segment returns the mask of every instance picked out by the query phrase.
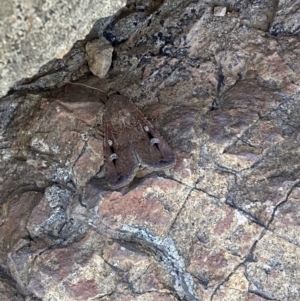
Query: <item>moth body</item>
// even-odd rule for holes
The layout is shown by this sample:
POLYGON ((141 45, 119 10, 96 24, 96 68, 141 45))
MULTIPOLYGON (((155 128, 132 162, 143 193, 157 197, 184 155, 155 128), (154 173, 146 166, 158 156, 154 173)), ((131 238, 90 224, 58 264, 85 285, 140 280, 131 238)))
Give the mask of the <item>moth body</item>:
POLYGON ((122 187, 128 184, 132 181, 140 167, 145 167, 152 171, 157 171, 171 168, 175 163, 175 157, 171 149, 165 140, 153 126, 144 116, 140 110, 131 102, 129 98, 118 94, 111 94, 105 104, 103 117, 104 131, 104 153, 105 171, 109 186, 115 189, 122 187))

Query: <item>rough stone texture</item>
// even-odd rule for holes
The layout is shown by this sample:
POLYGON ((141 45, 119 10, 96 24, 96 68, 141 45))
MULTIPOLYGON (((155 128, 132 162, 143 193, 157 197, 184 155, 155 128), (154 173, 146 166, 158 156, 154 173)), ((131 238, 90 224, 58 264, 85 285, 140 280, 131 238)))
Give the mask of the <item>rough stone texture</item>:
MULTIPOLYGON (((0 300, 117 300, 126 301, 225 300, 254 301, 273 300, 288 301, 300 299, 299 203, 300 197, 300 75, 299 6, 293 1, 177 1, 130 1, 107 25, 96 31, 100 35, 92 42, 96 55, 102 46, 103 35, 114 48, 111 66, 105 78, 97 78, 89 72, 85 45, 97 36, 94 31, 84 40, 79 42, 60 60, 48 62, 33 78, 20 81, 10 95, 1 99, 0 139, 0 300), (131 184, 117 191, 112 191, 107 184, 103 164, 102 114, 107 91, 113 89, 130 97, 166 139, 176 155, 176 166, 169 171, 148 173, 142 169, 131 184), (76 81, 102 90, 67 83, 76 81)), ((103 66, 110 60, 104 59, 98 66, 103 66)))
POLYGON ((101 38, 87 43, 86 46, 87 57, 89 69, 94 75, 100 78, 104 78, 109 70, 112 60, 113 47, 111 45, 105 38, 101 38))
POLYGON ((91 29, 96 20, 107 17, 107 20, 102 21, 104 25, 113 14, 125 4, 125 0, 111 1, 106 0, 98 1, 88 1, 46 0, 18 1, 3 0, 1 3, 0 18, 0 96, 4 96, 14 83, 18 80, 32 76, 37 73, 42 66, 50 60, 56 58, 60 58, 69 51, 77 39, 84 39, 91 29))

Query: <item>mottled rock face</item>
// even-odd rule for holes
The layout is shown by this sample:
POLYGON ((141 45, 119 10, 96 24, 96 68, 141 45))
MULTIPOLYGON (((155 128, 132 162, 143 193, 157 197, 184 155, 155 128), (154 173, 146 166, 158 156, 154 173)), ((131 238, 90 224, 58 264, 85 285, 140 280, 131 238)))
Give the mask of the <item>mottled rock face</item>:
POLYGON ((40 68, 50 60, 63 57, 72 47, 77 40, 82 39, 88 34, 94 25, 96 31, 98 27, 107 25, 112 14, 125 5, 126 0, 116 0, 112 1, 106 0, 84 0, 73 2, 66 0, 55 1, 51 0, 23 1, 19 0, 15 1, 3 0, 0 12, 0 84, 0 96, 5 95, 15 82, 23 78, 30 77, 41 71, 40 68), (103 22, 98 22, 94 24, 101 17, 103 22))
POLYGON ((49 62, 32 78, 20 81, 10 95, 0 99, 0 300, 41 300, 54 301, 97 300, 154 300, 240 300, 247 301, 270 300, 298 300, 300 295, 299 237, 300 163, 300 78, 299 5, 292 1, 132 1, 109 22, 95 28, 86 40, 79 41, 62 59, 49 62), (118 90, 120 94, 129 97, 165 139, 176 156, 176 165, 168 170, 152 171, 140 169, 130 184, 116 190, 110 188, 105 177, 105 167, 103 151, 104 131, 102 120, 107 94, 110 90, 118 90), (71 81, 101 89, 95 90, 79 85, 69 85, 71 81))

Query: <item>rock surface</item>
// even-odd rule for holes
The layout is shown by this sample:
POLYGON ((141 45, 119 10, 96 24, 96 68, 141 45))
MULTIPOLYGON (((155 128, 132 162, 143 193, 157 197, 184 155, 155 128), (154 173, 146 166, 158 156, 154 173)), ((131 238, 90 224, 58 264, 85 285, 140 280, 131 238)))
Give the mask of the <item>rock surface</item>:
MULTIPOLYGON (((130 2, 101 30, 93 46, 98 47, 104 36, 114 48, 111 67, 105 77, 100 79, 89 72, 86 50, 91 38, 78 42, 61 60, 48 62, 40 73, 17 84, 11 94, 1 99, 0 224, 0 300, 104 300, 146 300, 194 300, 251 301, 274 300, 288 301, 300 299, 299 201, 300 197, 300 73, 299 6, 293 1, 150 1, 130 2), (130 185, 115 191, 107 185, 103 163, 103 137, 102 114, 107 92, 112 88, 129 97, 152 122, 172 148, 176 156, 176 167, 164 172, 141 171, 130 185), (69 85, 70 81, 99 88, 101 92, 78 85, 69 85)), ((107 66, 109 59, 105 58, 99 66, 107 66)))
POLYGON ((96 23, 95 29, 98 27, 105 26, 109 21, 112 14, 125 5, 125 0, 82 1, 52 0, 16 1, 4 0, 1 2, 0 19, 0 81, 1 83, 0 96, 5 95, 15 82, 23 78, 30 77, 38 73, 44 64, 55 58, 62 58, 70 49, 77 40, 82 39, 89 33, 93 25, 99 18, 103 18, 101 22, 96 23))

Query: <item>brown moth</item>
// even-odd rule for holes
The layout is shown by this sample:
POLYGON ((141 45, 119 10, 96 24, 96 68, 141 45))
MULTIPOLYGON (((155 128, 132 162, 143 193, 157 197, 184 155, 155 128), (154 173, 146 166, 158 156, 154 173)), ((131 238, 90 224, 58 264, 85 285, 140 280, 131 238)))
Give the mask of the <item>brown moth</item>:
POLYGON ((115 92, 109 96, 104 108, 103 118, 104 132, 104 163, 106 176, 109 186, 114 189, 120 188, 128 184, 132 181, 140 167, 145 167, 152 171, 157 171, 171 168, 175 163, 175 157, 171 149, 164 139, 148 120, 144 116, 142 112, 133 104, 129 98, 115 92))
MULTIPOLYGON (((108 98, 104 105, 103 119, 104 131, 104 165, 106 177, 111 188, 117 189, 127 185, 134 179, 139 168, 144 167, 151 171, 158 171, 168 169, 175 165, 175 157, 171 149, 165 140, 153 126, 144 116, 142 112, 134 105, 128 97, 121 95, 117 92, 112 92, 108 93, 100 89, 89 87, 101 91, 108 95, 108 98)), ((103 60, 101 57, 97 57, 92 61, 103 60)), ((72 83, 78 85, 88 86, 78 83, 72 83)), ((99 54, 99 51, 95 53, 99 54)))

